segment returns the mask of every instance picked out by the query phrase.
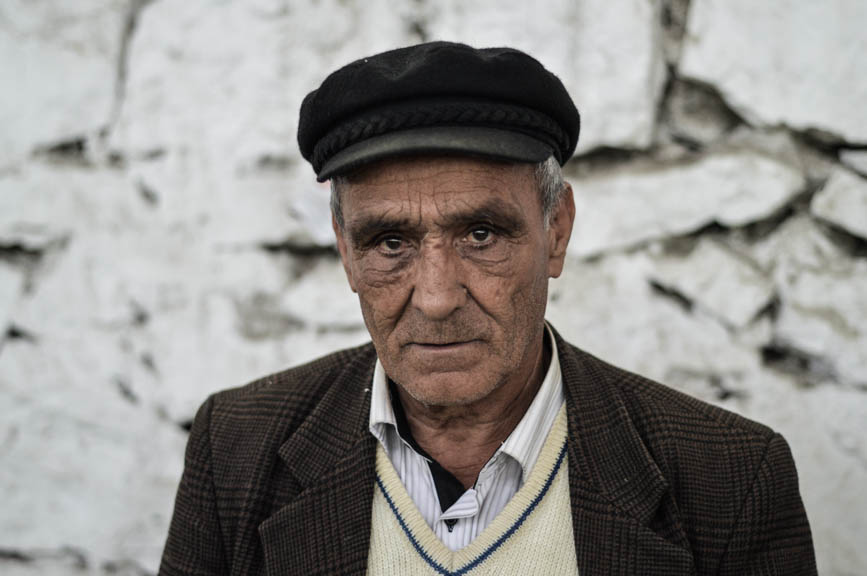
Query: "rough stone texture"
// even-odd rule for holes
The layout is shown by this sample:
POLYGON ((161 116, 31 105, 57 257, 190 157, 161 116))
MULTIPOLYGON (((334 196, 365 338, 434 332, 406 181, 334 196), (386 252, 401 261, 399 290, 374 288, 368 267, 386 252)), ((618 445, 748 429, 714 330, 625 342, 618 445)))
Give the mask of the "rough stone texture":
POLYGON ((144 156, 156 152, 194 155, 209 163, 208 168, 220 178, 237 170, 273 163, 282 164, 299 162, 295 140, 298 109, 305 94, 316 87, 329 71, 360 56, 414 40, 398 13, 384 0, 361 3, 353 2, 302 0, 290 2, 271 0, 214 2, 195 0, 184 2, 155 2, 142 12, 130 50, 127 92, 120 118, 112 134, 113 147, 127 156, 144 156), (230 33, 242 29, 244 34, 230 33))
POLYGON ((690 0, 662 0, 662 12, 661 17, 663 25, 664 35, 664 40, 663 45, 666 63, 672 65, 676 64, 679 59, 686 27, 689 8, 690 0))
POLYGON ((867 16, 867 4, 859 0, 833 0, 826 2, 805 4, 796 0, 772 0, 761 2, 746 0, 693 0, 690 6, 687 30, 679 67, 680 74, 715 85, 730 105, 753 124, 772 125, 783 123, 799 130, 814 129, 829 133, 851 142, 867 143, 867 109, 863 104, 867 99, 867 62, 862 56, 867 48, 867 39, 863 32, 867 16))
POLYGON ((179 429, 162 424, 153 414, 131 405, 106 383, 94 378, 94 367, 103 362, 102 354, 111 348, 111 342, 92 333, 86 340, 43 334, 38 346, 25 342, 7 343, 0 358, 0 402, 5 407, 0 433, 0 489, 6 495, 0 537, 3 549, 27 552, 67 548, 81 550, 89 566, 134 558, 151 572, 156 569, 172 507, 172 498, 182 465, 184 436, 179 429))
POLYGON ((199 160, 187 155, 172 155, 153 161, 131 163, 129 173, 140 195, 148 200, 152 211, 171 227, 196 228, 199 238, 215 246, 230 247, 289 244, 311 248, 327 246, 334 244, 330 218, 328 185, 318 184, 307 167, 299 165, 287 169, 247 171, 230 175, 214 176, 224 168, 202 169, 199 160))
POLYGON ((867 359, 864 327, 867 323, 867 263, 863 258, 851 259, 823 230, 814 220, 804 214, 788 220, 770 236, 752 247, 752 256, 772 277, 779 300, 778 318, 775 323, 772 344, 794 354, 796 360, 807 363, 808 369, 801 376, 806 383, 826 383, 830 381, 864 388, 867 383, 867 359))
POLYGON ((0 7, 0 116, 6 128, 0 138, 0 456, 0 491, 5 497, 0 523, 0 574, 144 575, 155 572, 182 464, 183 428, 209 393, 368 340, 361 313, 334 252, 326 185, 317 184, 295 150, 294 133, 299 102, 333 67, 372 52, 434 37, 524 47, 562 76, 583 113, 581 155, 567 167, 575 188, 576 222, 564 276, 551 284, 548 319, 564 336, 603 358, 770 425, 785 435, 796 458, 822 575, 867 574, 866 532, 867 486, 867 309, 863 205, 846 199, 863 197, 863 149, 827 140, 864 141, 863 90, 863 8, 855 3, 731 2, 552 0, 541 3, 371 0, 105 1, 14 3, 0 7), (666 90, 663 59, 673 68, 666 90))
MULTIPOLYGON (((23 274, 17 269, 0 260, 0 335, 6 330, 13 312, 13 308, 18 303, 23 286, 23 274)), ((2 344, 2 336, 0 336, 0 346, 2 344)))
POLYGON ((834 171, 821 191, 813 197, 810 208, 814 215, 863 239, 867 239, 867 181, 860 177, 844 169, 839 168, 834 171))
POLYGON ((316 86, 330 69, 365 54, 418 40, 421 36, 466 42, 482 46, 509 44, 530 51, 563 79, 586 118, 580 146, 585 151, 601 145, 643 148, 651 142, 658 99, 665 79, 658 2, 612 3, 596 0, 579 3, 551 0, 532 5, 519 1, 462 3, 454 1, 396 8, 384 0, 364 4, 329 2, 259 2, 257 7, 243 2, 226 2, 217 7, 205 1, 177 3, 159 2, 143 11, 130 52, 130 78, 120 120, 112 138, 114 148, 128 155, 143 156, 159 151, 204 151, 224 167, 251 166, 266 158, 297 163, 294 139, 296 112, 305 93, 316 86), (226 39, 220 32, 228 26, 252 31, 226 39), (229 123, 222 117, 226 109, 239 111, 229 123))
POLYGON ((782 344, 795 349, 809 357, 827 362, 828 378, 867 389, 867 280, 867 261, 862 260, 853 263, 848 269, 831 271, 787 270, 785 282, 781 286, 781 307, 774 337, 782 344))
POLYGON ((209 228, 208 239, 224 243, 291 243, 319 246, 333 243, 326 194, 319 191, 309 167, 299 157, 295 140, 297 113, 303 96, 318 85, 330 70, 361 55, 412 41, 402 19, 381 0, 364 3, 298 1, 223 2, 216 5, 206 0, 152 3, 142 12, 129 51, 129 72, 120 117, 111 133, 109 148, 134 164, 131 169, 167 215, 182 222, 196 221, 209 228), (229 30, 245 30, 241 35, 229 30))
POLYGON ((785 280, 787 271, 794 269, 823 270, 834 270, 848 265, 848 260, 845 254, 824 232, 822 228, 815 220, 804 214, 798 214, 788 219, 769 234, 750 247, 752 259, 760 264, 763 270, 773 273, 776 282, 780 283, 785 280))
POLYGON ((670 256, 662 259, 656 264, 652 277, 657 283, 670 290, 675 291, 732 327, 743 328, 764 308, 768 305, 774 295, 772 283, 753 262, 716 241, 703 238, 687 256, 670 256))
POLYGON ((0 177, 0 245, 15 246, 38 251, 63 242, 79 232, 100 230, 108 234, 124 232, 134 234, 142 230, 145 222, 152 219, 144 204, 129 184, 126 174, 116 170, 98 170, 64 163, 41 162, 22 165, 0 177))
POLYGON ((26 555, 21 554, 17 557, 0 558, 0 571, 6 576, 65 576, 69 574, 75 574, 81 576, 100 573, 99 571, 88 566, 86 557, 83 552, 70 548, 53 551, 29 551, 26 555))
POLYGON ((11 0, 0 6, 0 83, 4 88, 0 97, 0 171, 19 161, 36 148, 90 135, 109 123, 114 101, 116 85, 114 80, 119 63, 123 28, 130 0, 87 0, 72 2, 57 0, 38 2, 11 0))
POLYGON ((563 276, 551 286, 547 318, 567 339, 613 364, 635 371, 684 390, 707 401, 718 402, 722 399, 738 400, 750 395, 751 378, 759 369, 756 355, 748 346, 744 346, 719 322, 700 310, 685 313, 682 303, 657 292, 651 285, 655 271, 653 260, 644 252, 630 255, 617 255, 591 262, 570 259, 563 276))
POLYGON ((867 150, 841 150, 839 155, 842 163, 862 175, 867 176, 867 150))
POLYGON ((741 226, 769 216, 776 212, 804 187, 805 181, 800 171, 780 161, 750 152, 733 151, 705 156, 694 162, 603 172, 574 181, 576 220, 570 248, 573 254, 584 256, 635 245, 652 239, 688 233, 714 222, 731 227, 741 226))
POLYGON ((531 53, 562 79, 582 115, 582 134, 578 149, 585 152, 599 146, 641 148, 649 145, 653 137, 656 109, 665 79, 660 9, 660 1, 628 0, 624 2, 553 0, 531 3, 521 0, 470 2, 450 0, 433 4, 425 28, 430 38, 460 41, 480 46, 510 45, 531 53))
POLYGON ((344 270, 338 257, 321 260, 281 296, 281 304, 288 312, 318 332, 334 331, 339 332, 366 332, 357 297, 349 289, 344 270))
POLYGON ((725 105, 717 94, 707 87, 693 83, 674 81, 664 110, 665 118, 672 136, 689 143, 706 145, 719 139, 737 124, 738 119, 725 105))
MULTIPOLYGON (((233 386, 315 356, 291 344, 293 331, 313 339, 311 345, 321 345, 330 338, 335 344, 358 343, 360 326, 339 333, 316 336, 316 326, 308 326, 277 305, 292 275, 290 263, 264 253, 211 251, 186 234, 168 234, 164 230, 130 236, 89 235, 75 238, 44 272, 34 293, 23 300, 12 321, 40 339, 43 334, 62 334, 71 339, 111 335, 110 344, 103 349, 102 359, 89 378, 122 387, 125 394, 178 422, 189 420, 205 395, 218 389, 233 386)), ((334 287, 352 298, 349 289, 334 283, 334 287)))
POLYGON ((845 253, 831 240, 817 221, 805 214, 796 214, 781 224, 768 235, 762 238, 752 246, 751 256, 764 270, 777 272, 776 277, 783 278, 782 273, 793 267, 817 270, 838 268, 842 264, 846 265, 847 261, 845 253))

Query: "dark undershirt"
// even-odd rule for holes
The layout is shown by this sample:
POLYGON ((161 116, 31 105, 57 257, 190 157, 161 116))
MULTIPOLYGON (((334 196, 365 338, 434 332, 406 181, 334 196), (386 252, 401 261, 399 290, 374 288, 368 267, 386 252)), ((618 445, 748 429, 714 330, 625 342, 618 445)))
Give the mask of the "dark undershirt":
MULTIPOLYGON (((390 379, 388 379, 389 390, 399 435, 419 454, 428 460, 430 469, 441 507, 441 511, 445 511, 455 503, 465 492, 463 485, 457 478, 434 459, 418 444, 412 435, 408 422, 399 397, 396 384, 390 379)), ((456 521, 446 521, 450 532, 456 521)))

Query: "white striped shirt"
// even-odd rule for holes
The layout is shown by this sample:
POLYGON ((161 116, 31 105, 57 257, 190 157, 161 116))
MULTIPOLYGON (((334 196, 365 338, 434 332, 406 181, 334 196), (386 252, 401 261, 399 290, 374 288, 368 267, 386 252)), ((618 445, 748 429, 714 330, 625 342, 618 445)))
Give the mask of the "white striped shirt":
POLYGON ((543 383, 525 414, 512 432, 482 469, 474 486, 468 490, 447 510, 442 511, 428 461, 414 450, 398 433, 395 415, 391 402, 385 373, 381 364, 377 359, 371 391, 370 431, 380 442, 412 500, 429 526, 446 546, 453 551, 466 547, 490 524, 527 479, 564 400, 559 360, 555 341, 546 324, 546 331, 551 343, 552 356, 543 383), (456 520, 450 532, 445 520, 456 520))

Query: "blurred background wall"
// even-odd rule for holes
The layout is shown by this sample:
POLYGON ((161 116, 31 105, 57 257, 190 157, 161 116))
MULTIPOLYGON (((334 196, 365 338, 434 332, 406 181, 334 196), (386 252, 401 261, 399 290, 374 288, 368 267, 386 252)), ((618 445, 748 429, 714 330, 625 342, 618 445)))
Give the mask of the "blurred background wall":
POLYGON ((792 445, 823 575, 867 574, 867 219, 867 4, 861 0, 536 0, 221 0, 1 0, 0 5, 0 511, 0 574, 153 574, 157 568, 182 467, 185 439, 194 411, 208 394, 367 339, 357 302, 347 287, 332 243, 326 185, 318 185, 295 145, 297 112, 303 96, 339 65, 377 51, 430 39, 460 40, 480 46, 509 44, 530 52, 564 80, 583 115, 582 140, 566 170, 576 189, 577 219, 565 275, 551 286, 548 318, 567 338, 601 357, 763 422, 783 433, 792 445))

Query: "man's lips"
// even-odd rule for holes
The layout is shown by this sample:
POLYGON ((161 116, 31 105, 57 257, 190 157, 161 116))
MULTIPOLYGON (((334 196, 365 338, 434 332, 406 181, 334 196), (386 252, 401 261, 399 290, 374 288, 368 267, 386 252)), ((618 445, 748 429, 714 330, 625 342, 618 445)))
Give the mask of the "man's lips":
POLYGON ((409 342, 406 346, 414 346, 431 349, 444 349, 462 346, 478 342, 476 339, 471 339, 467 340, 441 342, 443 341, 436 342, 416 341, 409 342))

